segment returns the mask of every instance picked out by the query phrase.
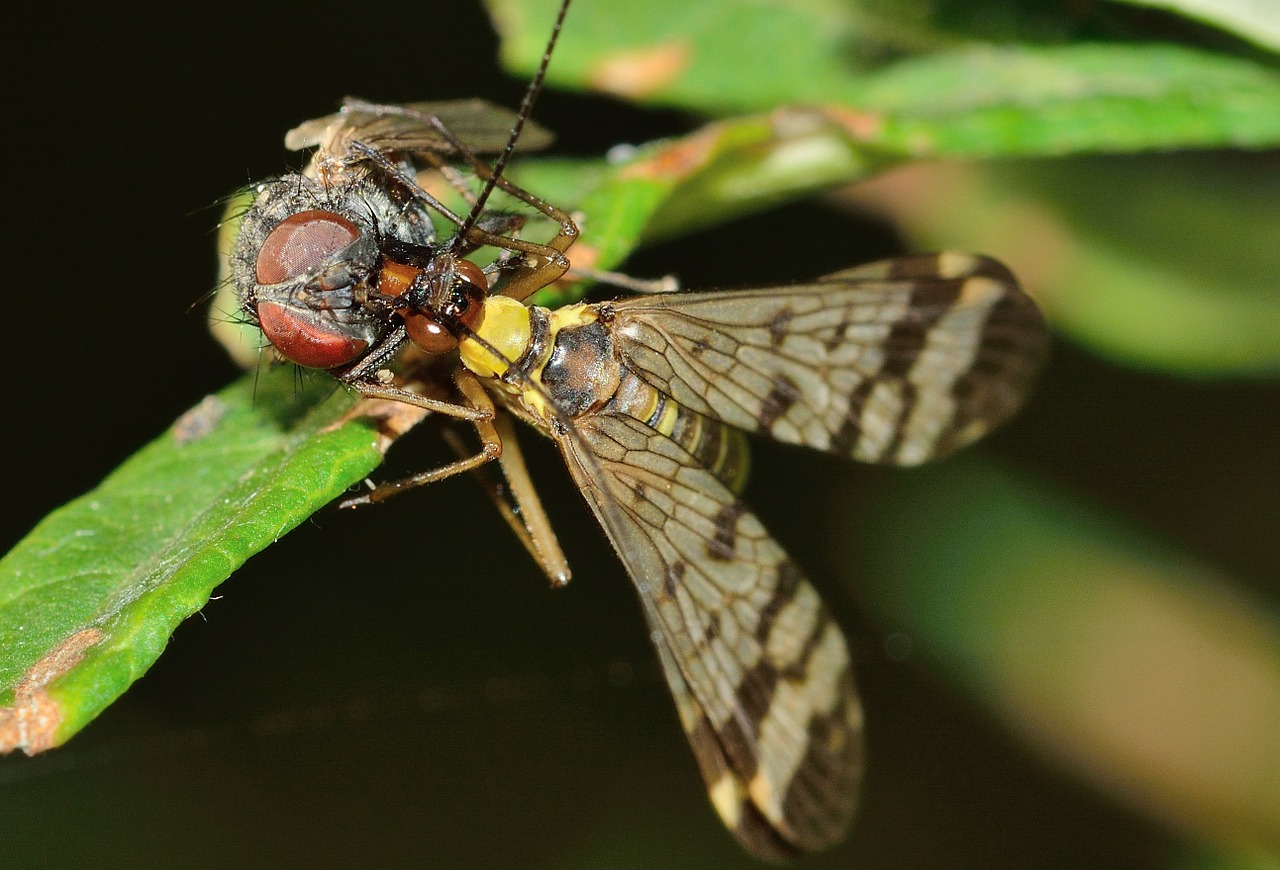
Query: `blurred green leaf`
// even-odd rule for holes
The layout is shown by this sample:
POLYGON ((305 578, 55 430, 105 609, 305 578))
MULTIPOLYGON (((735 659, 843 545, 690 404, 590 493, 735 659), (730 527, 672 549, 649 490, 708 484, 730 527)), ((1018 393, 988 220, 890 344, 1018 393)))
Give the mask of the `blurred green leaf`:
POLYGON ((347 395, 324 388, 297 395, 293 371, 282 369, 247 378, 196 405, 168 431, 121 466, 96 489, 49 515, 0 564, 0 751, 37 751, 61 744, 101 712, 155 662, 177 624, 203 606, 213 588, 252 555, 273 542, 374 468, 382 460, 376 432, 358 422, 328 429, 352 403, 347 395), (316 394, 331 396, 317 405, 316 394))
MULTIPOLYGON (((531 160, 512 171, 521 183, 558 203, 570 203, 582 216, 582 236, 572 250, 575 265, 608 269, 619 265, 638 245, 686 232, 807 194, 863 177, 882 165, 879 157, 865 151, 839 118, 818 110, 785 108, 767 114, 715 122, 683 138, 655 142, 617 154, 608 164, 586 160, 531 160)), ((538 297, 540 304, 562 304, 574 296, 555 292, 538 297)))
POLYGON ((1094 351, 1124 363, 1198 377, 1232 375, 1273 376, 1280 371, 1280 321, 1275 276, 1280 275, 1280 211, 1280 177, 1272 160, 1228 161, 1212 155, 1098 157, 961 166, 936 164, 909 167, 866 184, 850 195, 858 203, 886 213, 909 234, 914 245, 970 248, 992 254, 1008 262, 1062 330, 1094 351))
MULTIPOLYGON (((905 57, 878 58, 879 31, 867 27, 858 4, 824 0, 790 3, 741 0, 698 3, 663 0, 647 4, 599 1, 575 7, 549 75, 556 85, 605 91, 635 100, 717 114, 761 110, 788 103, 843 107, 864 148, 900 157, 1042 155, 1087 151, 1133 151, 1159 148, 1224 146, 1259 147, 1280 142, 1280 72, 1254 61, 1184 45, 1110 41, 1053 45, 930 38, 923 41, 931 50, 905 57), (768 74, 756 74, 765 58, 768 74)), ((527 73, 540 59, 555 0, 490 0, 489 7, 504 37, 503 58, 509 67, 527 73)))
POLYGON ((1280 49, 1280 6, 1270 0, 1114 0, 1130 4, 1163 9, 1222 28, 1260 46, 1274 50, 1280 49))
POLYGON ((1195 847, 1187 846, 1184 854, 1176 857, 1169 865, 1174 870, 1280 870, 1280 853, 1266 854, 1254 851, 1215 850, 1199 844, 1195 847))
POLYGON ((857 527, 861 539, 912 543, 908 546, 855 546, 845 533, 831 538, 846 558, 850 585, 885 624, 900 627, 921 654, 944 665, 954 678, 1032 744, 1113 795, 1181 828, 1247 853, 1280 849, 1280 623, 1216 571, 1043 481, 971 457, 950 461, 929 474, 897 473, 866 497, 866 509, 835 527, 857 527))
POLYGON ((884 141, 890 149, 917 156, 1057 155, 1076 151, 1132 151, 1177 147, 1260 147, 1280 142, 1280 73, 1248 62, 1175 45, 1080 45, 1042 48, 982 48, 902 62, 876 75, 853 105, 885 117, 884 141))

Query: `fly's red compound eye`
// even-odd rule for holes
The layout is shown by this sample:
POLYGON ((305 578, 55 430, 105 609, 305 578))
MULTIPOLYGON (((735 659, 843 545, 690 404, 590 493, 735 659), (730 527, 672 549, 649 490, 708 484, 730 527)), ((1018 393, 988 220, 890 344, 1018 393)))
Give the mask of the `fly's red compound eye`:
POLYGON ((352 363, 367 351, 370 343, 362 338, 346 334, 319 317, 274 303, 262 302, 257 307, 258 322, 264 334, 282 357, 299 365, 312 368, 329 369, 352 363))
POLYGON ((273 285, 314 271, 327 260, 359 238, 361 232, 351 221, 335 213, 319 210, 309 210, 294 214, 279 223, 268 235, 257 257, 255 271, 256 281, 262 285, 273 285))

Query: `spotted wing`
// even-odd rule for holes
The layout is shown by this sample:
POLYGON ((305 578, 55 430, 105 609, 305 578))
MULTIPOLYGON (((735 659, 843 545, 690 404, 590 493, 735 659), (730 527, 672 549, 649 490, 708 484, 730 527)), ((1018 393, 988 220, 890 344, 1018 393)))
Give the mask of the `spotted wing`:
MULTIPOLYGON (((379 151, 399 153, 429 152, 448 157, 457 155, 457 150, 427 118, 436 117, 474 153, 495 153, 504 149, 518 115, 514 112, 479 99, 411 103, 400 106, 379 106, 349 97, 340 112, 302 123, 286 135, 285 145, 292 150, 302 150, 319 146, 332 155, 345 153, 346 143, 357 140, 379 151)), ((518 145, 522 151, 538 150, 550 144, 552 137, 548 131, 530 122, 526 122, 518 145)))
POLYGON ((1021 405, 1044 355, 1048 337, 1040 312, 1003 265, 986 257, 945 252, 890 260, 836 273, 804 285, 730 292, 644 297, 614 303, 614 336, 626 366, 682 405, 741 428, 866 461, 908 465, 953 452, 1004 421, 1021 405))
POLYGON ((861 710, 853 685, 851 664, 842 634, 809 583, 754 516, 721 481, 672 440, 631 416, 606 413, 584 416, 558 440, 573 475, 635 582, 682 722, 718 813, 747 849, 758 856, 777 859, 831 845, 844 835, 853 815, 862 765, 861 710))

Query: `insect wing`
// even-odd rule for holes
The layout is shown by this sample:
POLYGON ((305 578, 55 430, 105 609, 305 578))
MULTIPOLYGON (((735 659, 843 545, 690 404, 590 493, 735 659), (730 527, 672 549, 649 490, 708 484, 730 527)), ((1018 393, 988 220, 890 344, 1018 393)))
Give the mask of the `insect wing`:
POLYGON ((746 430, 871 462, 910 465, 953 452, 998 425, 1020 407, 1045 354, 1047 335, 1041 314, 1001 263, 979 255, 943 253, 888 260, 832 274, 805 285, 737 291, 635 298, 614 303, 614 336, 626 366, 682 405, 746 430))
MULTIPOLYGON (((480 99, 410 103, 403 106, 378 106, 348 97, 339 113, 304 122, 286 135, 285 143, 292 151, 318 147, 331 154, 345 153, 347 143, 357 140, 379 151, 403 153, 430 152, 444 156, 457 156, 457 150, 426 118, 435 117, 474 153, 497 153, 505 147, 517 118, 517 113, 480 99)), ((527 120, 518 145, 521 151, 539 150, 550 144, 554 138, 549 132, 527 120)))
POLYGON ((579 418, 573 430, 557 437, 571 472, 636 583, 661 663, 717 812, 750 852, 773 860, 828 846, 842 838, 853 816, 862 766, 862 716, 844 638, 812 587, 760 523, 726 486, 675 442, 633 417, 605 412, 579 418))

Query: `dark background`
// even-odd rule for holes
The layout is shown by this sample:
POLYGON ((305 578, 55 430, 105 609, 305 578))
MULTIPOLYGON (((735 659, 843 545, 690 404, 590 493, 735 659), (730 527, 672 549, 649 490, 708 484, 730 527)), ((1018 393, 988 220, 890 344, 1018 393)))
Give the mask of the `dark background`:
MULTIPOLYGON (((748 866, 709 808, 653 658, 629 584, 550 450, 524 439, 577 579, 554 594, 475 487, 461 478, 354 515, 323 512, 232 577, 202 614, 183 625, 154 669, 69 746, 40 758, 0 761, 0 866, 55 867, 94 860, 99 866, 293 866, 423 864, 446 867, 748 866)), ((8 33, 5 316, 0 323, 10 371, 4 468, 9 491, 0 531, 6 549, 51 509, 86 490, 198 400, 238 376, 193 306, 214 283, 214 229, 224 195, 300 161, 280 144, 289 126, 330 111, 344 93, 389 101, 476 96, 515 106, 524 87, 496 70, 496 37, 474 4, 221 5, 186 14, 59 7, 8 33)), ((889 659, 883 635, 837 593, 830 594, 858 657, 872 743, 864 812, 848 845, 811 866, 902 867, 1154 866, 1169 844, 1155 827, 1057 774, 916 662, 889 659)), ((1260 394, 1239 388, 1177 385, 1108 368, 1068 348, 1058 352, 1040 399, 988 448, 1110 499, 1174 535, 1188 532, 1155 488, 1114 483, 1125 456, 1072 465, 1056 432, 1065 419, 1137 415, 1137 426, 1172 426, 1188 432, 1159 462, 1168 469, 1217 448, 1201 417, 1248 416, 1260 394), (1091 408, 1072 403, 1080 384, 1119 383, 1091 408)), ((898 251, 892 230, 814 205, 797 205, 643 253, 629 268, 639 276, 676 272, 692 287, 795 279, 898 251), (780 252, 773 263, 753 255, 768 246, 780 252)), ((828 590, 821 527, 834 476, 829 459, 763 446, 750 499, 781 540, 828 590)), ((594 156, 619 141, 638 142, 691 128, 695 119, 548 91, 535 115, 560 135, 559 152, 594 156)), ((1236 551, 1227 532, 1191 542, 1245 575, 1268 567, 1262 557, 1236 551)), ((387 476, 443 459, 428 433, 397 449, 387 476)), ((840 472, 847 483, 876 472, 840 472)))

